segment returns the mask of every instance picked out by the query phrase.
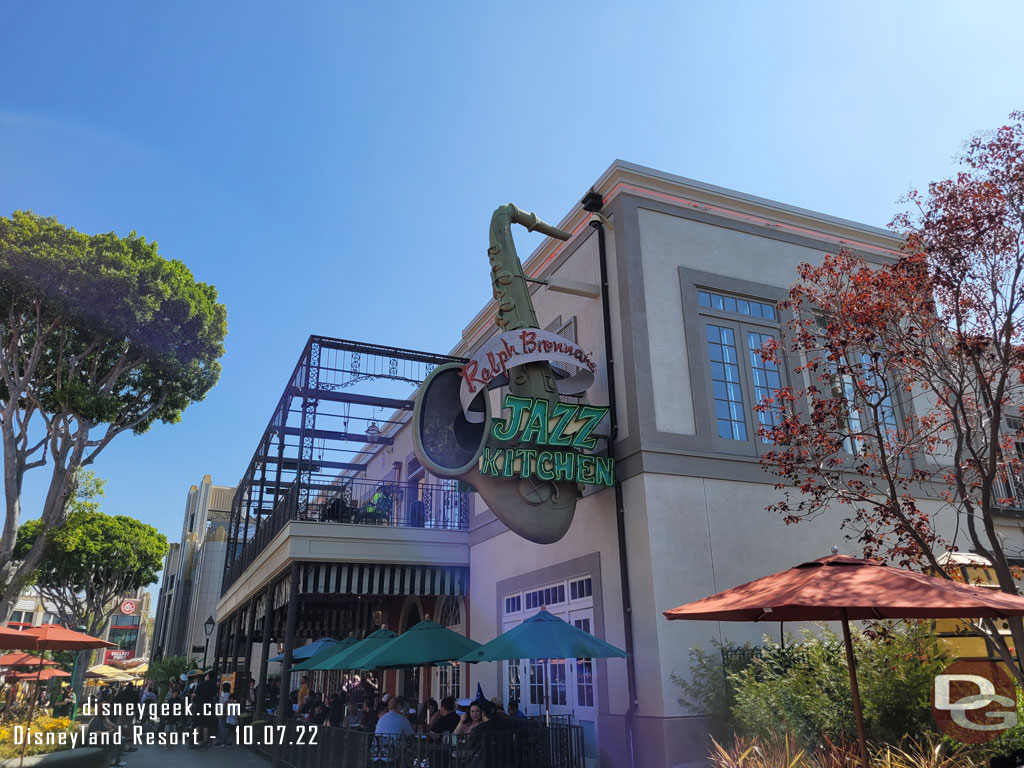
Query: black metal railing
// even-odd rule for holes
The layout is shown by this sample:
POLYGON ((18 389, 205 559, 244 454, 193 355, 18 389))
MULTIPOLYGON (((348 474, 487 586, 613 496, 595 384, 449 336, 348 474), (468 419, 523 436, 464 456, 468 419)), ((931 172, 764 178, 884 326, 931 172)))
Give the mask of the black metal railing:
POLYGON ((996 479, 993 489, 994 505, 1005 509, 1024 510, 1024 477, 1021 473, 1008 470, 1004 467, 996 479))
POLYGON ((451 530, 467 530, 469 514, 469 492, 459 488, 459 484, 398 483, 354 478, 337 485, 329 485, 302 510, 298 513, 298 519, 328 522, 358 523, 451 530))
POLYGON ((468 530, 470 502, 470 492, 454 482, 442 484, 384 482, 377 480, 350 478, 343 481, 313 483, 301 488, 298 482, 293 483, 279 500, 271 512, 251 527, 252 538, 238 543, 234 552, 229 551, 222 590, 226 591, 251 565, 287 523, 293 520, 440 530, 468 530), (310 501, 301 501, 307 495, 310 501))
POLYGON ((450 734, 437 741, 424 735, 392 736, 324 726, 314 729, 307 725, 292 722, 282 727, 258 724, 238 732, 240 743, 251 746, 275 765, 287 768, 380 768, 387 765, 396 768, 584 768, 584 746, 581 726, 553 723, 550 727, 531 721, 512 720, 506 724, 506 729, 491 733, 456 737, 450 734))

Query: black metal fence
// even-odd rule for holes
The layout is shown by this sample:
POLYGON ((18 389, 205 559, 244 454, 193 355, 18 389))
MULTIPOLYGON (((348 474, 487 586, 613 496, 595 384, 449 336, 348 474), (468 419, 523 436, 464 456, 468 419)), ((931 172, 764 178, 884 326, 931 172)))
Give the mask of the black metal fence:
POLYGON ((440 768, 584 768, 584 748, 581 726, 553 723, 550 727, 531 721, 514 720, 508 723, 508 729, 493 733, 454 737, 451 733, 436 741, 424 735, 393 736, 373 734, 355 730, 322 726, 314 730, 302 724, 290 723, 284 726, 256 725, 248 732, 243 729, 239 735, 240 743, 251 745, 277 768, 440 768))
POLYGON ((385 482, 359 478, 352 478, 323 488, 318 498, 311 501, 306 510, 298 513, 298 519, 314 520, 324 522, 356 523, 451 530, 464 530, 468 528, 469 510, 469 492, 454 481, 448 484, 430 484, 421 482, 405 483, 385 482))

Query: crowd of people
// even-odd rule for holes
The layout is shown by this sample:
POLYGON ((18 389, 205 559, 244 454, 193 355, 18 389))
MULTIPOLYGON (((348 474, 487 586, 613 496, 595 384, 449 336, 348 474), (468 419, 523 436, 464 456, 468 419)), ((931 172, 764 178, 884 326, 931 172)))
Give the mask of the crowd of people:
POLYGON ((151 681, 137 687, 134 683, 128 683, 117 689, 105 686, 96 697, 89 697, 86 711, 89 716, 86 731, 91 734, 120 732, 120 738, 112 741, 111 766, 124 766, 123 753, 137 750, 134 737, 136 726, 147 732, 159 734, 156 741, 168 749, 180 744, 190 748, 223 747, 233 745, 240 706, 239 698, 232 692, 230 683, 224 682, 218 685, 216 673, 212 672, 190 679, 186 675, 170 680, 162 700, 163 706, 151 707, 161 703, 157 684, 151 681), (155 718, 150 715, 153 711, 161 713, 155 718))
MULTIPOLYGON (((136 751, 132 736, 137 726, 162 735, 160 742, 168 749, 179 743, 195 749, 233 746, 241 711, 256 712, 256 681, 249 680, 244 695, 232 691, 230 682, 219 683, 215 671, 189 678, 184 674, 160 687, 153 681, 105 687, 87 699, 85 729, 90 734, 120 732, 119 746, 111 751, 111 766, 123 766, 122 753, 136 751), (159 717, 150 716, 151 708, 159 711, 159 717)), ((418 734, 435 742, 450 737, 466 737, 471 744, 487 734, 510 729, 514 720, 524 718, 517 701, 510 701, 507 712, 500 699, 457 700, 450 696, 417 705, 406 698, 385 693, 371 672, 347 676, 328 694, 311 689, 309 677, 302 677, 299 688, 290 692, 290 717, 311 724, 361 731, 383 737, 418 734)), ((80 705, 70 685, 58 687, 49 702, 55 715, 76 719, 80 705)), ((265 715, 276 716, 280 682, 269 679, 262 708, 265 715)), ((11 685, 11 695, 42 695, 33 690, 27 694, 11 685)))
POLYGON ((404 697, 383 693, 377 701, 379 685, 368 672, 362 680, 358 675, 344 678, 339 688, 328 695, 310 688, 309 677, 303 677, 299 688, 292 693, 293 715, 299 719, 313 724, 357 730, 387 736, 422 734, 433 740, 441 740, 448 734, 470 737, 471 743, 480 739, 486 734, 509 730, 514 719, 525 719, 517 701, 511 700, 507 712, 499 698, 457 701, 453 696, 443 697, 439 703, 431 698, 418 707, 404 697))

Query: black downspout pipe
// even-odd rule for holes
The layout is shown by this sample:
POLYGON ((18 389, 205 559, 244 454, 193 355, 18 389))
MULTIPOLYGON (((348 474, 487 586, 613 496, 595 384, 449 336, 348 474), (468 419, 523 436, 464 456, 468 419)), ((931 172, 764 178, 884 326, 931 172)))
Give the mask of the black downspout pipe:
MULTIPOLYGON (((627 747, 630 768, 635 768, 634 716, 638 707, 628 560, 626 542, 625 513, 621 480, 617 476, 614 487, 616 514, 616 525, 622 601, 622 609, 626 657, 628 694, 630 703, 625 716, 627 747)), ((607 383, 609 399, 610 434, 608 442, 608 453, 613 456, 618 429, 614 367, 612 351, 611 314, 604 226, 599 218, 594 217, 589 224, 597 231, 602 300, 607 383)), ((598 194, 591 192, 583 201, 585 209, 597 214, 603 206, 603 201, 598 194)))

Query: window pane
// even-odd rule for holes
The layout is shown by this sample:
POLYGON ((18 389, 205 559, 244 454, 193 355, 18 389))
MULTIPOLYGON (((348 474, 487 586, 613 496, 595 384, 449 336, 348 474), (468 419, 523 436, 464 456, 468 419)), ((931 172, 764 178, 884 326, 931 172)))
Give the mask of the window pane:
MULTIPOLYGON (((753 332, 748 332, 748 347, 750 355, 752 376, 754 387, 754 395, 756 402, 760 404, 770 397, 774 397, 775 393, 780 387, 780 377, 775 363, 766 363, 763 359, 759 350, 768 342, 773 340, 772 335, 753 332)), ((779 414, 774 411, 762 411, 757 414, 758 420, 761 425, 769 428, 779 425, 779 414)), ((761 438, 765 442, 770 442, 769 438, 761 438)))
POLYGON ((724 306, 726 311, 731 312, 737 312, 737 303, 735 298, 726 296, 724 299, 724 306))
POLYGON ((762 308, 763 318, 775 320, 775 311, 773 306, 765 304, 763 304, 762 308))
POLYGON ((712 304, 713 308, 721 310, 724 309, 724 299, 721 295, 713 294, 712 297, 712 304))
POLYGON ((742 314, 747 315, 751 315, 751 302, 742 299, 737 301, 738 311, 742 314))
POLYGON ((711 298, 710 294, 704 291, 698 291, 698 300, 699 306, 709 308, 711 307, 711 298))
POLYGON ((711 373, 715 415, 717 421, 719 437, 726 439, 747 440, 746 427, 737 351, 734 341, 735 334, 732 328, 707 324, 707 335, 709 339, 716 338, 721 342, 707 341, 711 373), (725 362, 718 362, 717 357, 724 358, 725 362))

